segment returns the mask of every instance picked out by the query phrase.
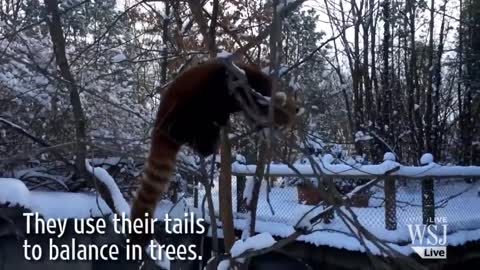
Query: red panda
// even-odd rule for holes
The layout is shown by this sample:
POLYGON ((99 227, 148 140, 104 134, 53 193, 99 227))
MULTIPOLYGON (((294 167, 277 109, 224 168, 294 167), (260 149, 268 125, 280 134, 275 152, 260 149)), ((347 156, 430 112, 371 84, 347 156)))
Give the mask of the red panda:
MULTIPOLYGON (((209 156, 218 150, 220 129, 228 122, 230 114, 241 111, 242 107, 228 89, 228 72, 226 66, 219 62, 208 62, 191 68, 187 70, 174 80, 162 97, 151 137, 151 144, 140 186, 134 199, 131 211, 131 220, 139 219, 145 220, 145 213, 152 219, 157 202, 162 194, 166 192, 172 175, 175 169, 176 157, 182 145, 187 145, 203 156, 209 156)), ((274 103, 274 122, 278 125, 283 126, 291 124, 298 109, 293 100, 287 98, 285 93, 279 92, 269 101, 274 103)), ((272 92, 272 83, 270 78, 255 67, 243 64, 237 65, 244 71, 249 85, 253 90, 266 97, 270 97, 272 92)), ((153 235, 143 234, 134 234, 130 236, 133 243, 145 246, 153 235)), ((263 101, 256 104, 263 114, 268 115, 268 104, 263 101)))

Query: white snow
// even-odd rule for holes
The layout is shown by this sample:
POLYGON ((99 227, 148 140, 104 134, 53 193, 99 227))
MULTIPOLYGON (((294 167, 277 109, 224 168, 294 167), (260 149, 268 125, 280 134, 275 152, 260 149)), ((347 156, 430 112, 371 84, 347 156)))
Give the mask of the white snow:
POLYGON ((60 6, 61 10, 65 10, 81 3, 81 1, 79 0, 65 0, 67 1, 62 1, 60 4, 60 6))
POLYGON ((245 198, 248 205, 250 203, 252 196, 254 185, 254 177, 252 176, 247 176, 246 179, 245 184, 245 188, 243 194, 243 198, 245 198))
POLYGON ((122 62, 127 60, 127 59, 126 55, 121 52, 119 52, 119 53, 112 57, 111 60, 113 63, 117 63, 122 62))
POLYGON ((99 217, 105 215, 112 214, 112 212, 103 199, 99 195, 98 198, 95 194, 62 192, 42 191, 30 191, 31 204, 28 208, 35 212, 37 212, 45 218, 80 218, 99 217))
POLYGON ((41 177, 47 179, 49 179, 57 183, 62 186, 65 190, 68 190, 68 188, 64 181, 65 177, 61 175, 54 175, 44 172, 48 169, 41 167, 33 167, 35 168, 31 168, 20 170, 18 170, 14 172, 14 177, 18 179, 25 179, 31 177, 41 177))
MULTIPOLYGON (((105 202, 99 195, 92 193, 78 193, 64 192, 42 191, 29 191, 23 182, 17 179, 7 178, 0 178, 0 203, 10 202, 10 204, 22 206, 40 214, 46 218, 79 218, 98 217, 113 213, 105 202)), ((128 217, 130 212, 130 207, 121 193, 113 178, 102 168, 97 167, 93 168, 87 160, 86 166, 88 171, 92 173, 101 181, 105 183, 111 194, 116 208, 120 215, 123 213, 128 217)))
POLYGON ((271 234, 267 232, 264 232, 248 238, 244 240, 240 239, 235 242, 230 251, 232 257, 237 257, 243 254, 244 252, 252 250, 258 250, 269 247, 276 243, 276 240, 274 240, 271 234))
MULTIPOLYGON (((298 225, 296 224, 298 228, 307 228, 305 229, 311 228, 312 224, 310 221, 311 219, 319 214, 324 211, 323 207, 312 208, 311 206, 301 205, 299 205, 299 209, 302 209, 299 211, 295 211, 293 220, 298 220, 298 225)), ((315 228, 317 229, 322 225, 320 224, 315 228)))
POLYGON ((156 265, 168 270, 169 268, 170 270, 170 260, 168 259, 166 254, 164 250, 160 244, 155 240, 152 240, 155 242, 144 249, 150 257, 155 263, 156 265), (153 255, 155 256, 152 256, 151 252, 155 253, 153 255))
POLYGON ((230 260, 228 259, 224 259, 226 260, 222 260, 219 264, 218 263, 217 270, 229 270, 230 264, 230 260))
POLYGON ((87 159, 86 164, 86 169, 96 177, 97 179, 105 184, 109 190, 116 209, 119 213, 117 214, 125 213, 125 217, 129 217, 130 211, 130 206, 129 206, 114 180, 109 174, 106 170, 100 167, 92 167, 87 159))
POLYGON ((21 206, 27 208, 30 206, 30 200, 29 191, 23 182, 17 179, 9 178, 0 178, 0 186, 2 187, 0 190, 0 204, 10 203, 11 206, 16 205, 21 206))
POLYGON ((237 69, 238 71, 239 72, 244 75, 246 75, 245 71, 234 63, 232 62, 233 67, 237 69))
POLYGON ((232 53, 225 51, 221 51, 223 52, 217 53, 217 58, 229 58, 232 54, 232 53))
MULTIPOLYGON (((250 229, 252 217, 251 219, 251 213, 248 211, 245 216, 244 222, 242 226, 239 227, 242 229, 241 239, 244 240, 250 237, 250 229)), ((258 216, 258 211, 257 213, 257 218, 258 216)))
POLYGON ((374 138, 367 134, 365 134, 365 133, 361 131, 357 131, 355 134, 355 142, 360 141, 365 141, 373 139, 374 138))
MULTIPOLYGON (((372 165, 366 165, 358 164, 354 166, 346 164, 331 164, 335 159, 329 153, 320 159, 317 163, 323 174, 328 175, 364 176, 369 177, 373 175, 383 175, 388 171, 398 167, 400 169, 390 174, 393 176, 400 176, 414 178, 416 177, 439 176, 447 177, 452 176, 480 176, 480 166, 444 166, 432 162, 422 166, 405 166, 389 159, 380 164, 372 165)), ((291 176, 295 176, 298 174, 286 165, 280 164, 271 164, 269 170, 270 175, 291 176)), ((232 172, 235 174, 253 174, 256 169, 256 165, 244 165, 236 162, 232 164, 232 172)), ((315 174, 311 164, 294 164, 293 167, 304 175, 311 176, 315 174)), ((390 153, 387 157, 391 157, 390 153)))
MULTIPOLYGON (((282 64, 281 64, 278 70, 278 74, 279 76, 286 72, 289 68, 289 66, 282 64)), ((274 70, 270 70, 270 67, 268 66, 263 68, 262 67, 262 72, 266 74, 271 75, 274 73, 274 70)))
POLYGON ((277 12, 279 12, 284 8, 291 4, 292 3, 293 3, 297 0, 285 0, 283 1, 279 1, 279 2, 276 8, 277 10, 277 12))
POLYGON ((235 159, 236 161, 241 163, 246 164, 246 160, 245 156, 241 155, 242 154, 237 154, 235 159))
POLYGON ((106 158, 94 158, 90 160, 93 165, 99 164, 103 164, 113 166, 117 165, 121 160, 121 157, 110 157, 106 158))
POLYGON ((17 179, 7 178, 0 178, 0 184, 2 188, 0 190, 0 203, 4 204, 8 202, 12 205, 19 205, 39 213, 46 218, 80 218, 97 217, 111 213, 110 209, 101 198, 97 198, 94 194, 62 192, 42 191, 29 191, 23 182, 17 179))
POLYGON ((427 165, 433 163, 434 161, 433 155, 429 153, 425 153, 427 154, 423 154, 420 160, 420 163, 423 165, 427 165))
POLYGON ((305 113, 305 108, 301 107, 301 109, 300 107, 296 115, 297 117, 303 115, 304 111, 305 113))
POLYGON ((295 92, 300 90, 301 89, 301 85, 297 82, 296 81, 294 77, 293 76, 289 82, 289 87, 295 92))
POLYGON ((394 154, 390 152, 386 152, 384 155, 383 160, 385 161, 389 160, 391 161, 395 161, 396 159, 394 154))

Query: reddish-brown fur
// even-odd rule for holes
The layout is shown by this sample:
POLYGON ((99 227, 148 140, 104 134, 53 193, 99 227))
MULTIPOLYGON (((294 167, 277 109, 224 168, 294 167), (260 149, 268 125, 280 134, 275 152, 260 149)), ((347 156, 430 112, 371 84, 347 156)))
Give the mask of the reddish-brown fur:
MULTIPOLYGON (((152 135, 152 139, 150 151, 146 164, 140 187, 133 203, 131 215, 131 219, 145 218, 145 213, 152 217, 158 200, 162 194, 168 190, 169 179, 174 171, 176 157, 181 146, 186 144, 203 156, 207 156, 217 151, 219 139, 220 128, 225 125, 231 113, 238 112, 241 108, 233 96, 229 94, 229 90, 227 86, 227 72, 223 63, 212 62, 196 66, 184 72, 173 82, 162 98, 152 135)), ((245 65, 238 65, 244 70, 250 86, 258 92, 265 96, 270 96, 272 84, 269 77, 256 68, 245 65)), ((132 242, 138 244, 145 245, 151 237, 149 234, 132 235, 132 242)), ((283 116, 281 122, 287 122, 283 116)))

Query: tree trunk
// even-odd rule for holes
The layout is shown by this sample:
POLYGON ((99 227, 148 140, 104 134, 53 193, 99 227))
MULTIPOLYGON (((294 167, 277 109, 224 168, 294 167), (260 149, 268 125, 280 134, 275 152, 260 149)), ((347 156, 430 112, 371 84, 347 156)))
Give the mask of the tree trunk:
POLYGON ((86 176, 85 172, 86 146, 86 122, 82 106, 78 89, 73 75, 71 72, 66 55, 65 42, 58 6, 56 0, 46 0, 45 2, 47 9, 47 13, 50 15, 47 21, 53 46, 56 63, 59 68, 60 76, 66 81, 66 85, 69 90, 70 100, 73 110, 75 122, 76 140, 77 144, 75 153, 77 157, 75 161, 77 167, 82 177, 86 176))
MULTIPOLYGON (((382 101, 381 123, 379 123, 383 135, 387 143, 390 144, 392 140, 391 139, 391 126, 390 115, 392 107, 392 92, 390 80, 390 66, 389 55, 391 34, 390 31, 390 0, 383 1, 384 34, 382 44, 382 56, 383 64, 381 76, 381 85, 383 89, 384 95, 382 96, 383 102, 382 101)), ((381 154, 386 151, 385 146, 381 146, 377 143, 378 148, 377 153, 381 154)))
POLYGON ((161 74, 161 85, 165 85, 167 81, 168 61, 168 49, 167 42, 169 38, 170 13, 170 8, 171 4, 167 1, 165 3, 165 12, 166 18, 163 18, 162 36, 163 46, 162 53, 161 74))
POLYGON ((385 208, 384 206, 385 216, 385 228, 388 230, 395 230, 397 229, 396 206, 396 179, 392 177, 386 177, 384 180, 385 208))
POLYGON ((434 45, 433 41, 434 21, 434 14, 435 10, 434 8, 435 0, 431 0, 430 14, 429 29, 429 42, 428 49, 429 47, 428 58, 428 62, 426 74, 428 76, 427 81, 426 105, 425 120, 425 137, 426 149, 429 153, 433 153, 433 135, 432 131, 433 121, 433 104, 432 100, 433 90, 433 63, 434 45))
POLYGON ((445 11, 447 0, 445 0, 442 8, 443 12, 439 36, 439 42, 437 50, 437 59, 435 67, 434 78, 435 84, 434 93, 434 102, 433 115, 438 117, 434 117, 432 124, 433 124, 433 142, 434 148, 432 154, 440 159, 441 155, 441 147, 445 131, 440 127, 438 115, 440 114, 440 92, 442 76, 441 69, 442 58, 444 47, 444 38, 446 10, 445 11))
POLYGON ((62 24, 58 7, 57 0, 46 0, 45 3, 48 16, 47 22, 53 46, 56 64, 59 68, 60 76, 66 81, 65 83, 69 91, 71 105, 72 105, 75 122, 76 146, 75 153, 76 157, 75 161, 76 167, 80 177, 89 180, 91 186, 96 188, 109 207, 116 213, 116 209, 114 203, 108 188, 101 182, 96 182, 94 177, 87 177, 86 168, 86 122, 77 85, 71 70, 66 56, 65 39, 62 27, 62 24))
MULTIPOLYGON (((361 130, 363 126, 363 111, 362 101, 363 97, 361 91, 361 78, 362 72, 360 66, 360 47, 359 42, 360 26, 362 18, 361 19, 361 14, 356 5, 355 1, 351 1, 353 17, 355 18, 354 27, 354 40, 353 47, 354 45, 353 60, 352 80, 353 92, 354 100, 353 101, 355 130, 354 131, 355 133, 361 130)), ((356 141, 355 144, 357 155, 363 155, 363 149, 361 141, 356 141)))

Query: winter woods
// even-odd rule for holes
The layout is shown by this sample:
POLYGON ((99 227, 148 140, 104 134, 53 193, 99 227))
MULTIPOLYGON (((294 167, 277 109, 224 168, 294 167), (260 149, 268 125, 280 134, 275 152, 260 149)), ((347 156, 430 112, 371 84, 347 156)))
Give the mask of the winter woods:
MULTIPOLYGON (((1 23, 2 69, 2 118, 24 128, 36 138, 45 140, 48 146, 42 146, 16 131, 6 123, 2 123, 2 168, 8 171, 20 164, 17 160, 38 162, 51 161, 56 152, 73 162, 93 153, 115 156, 121 155, 139 161, 143 154, 154 114, 162 91, 175 76, 185 68, 221 51, 238 52, 243 60, 249 61, 271 70, 271 51, 276 54, 282 86, 287 87, 304 103, 307 113, 290 138, 299 142, 317 141, 326 146, 337 144, 356 146, 350 152, 378 162, 383 152, 392 151, 404 162, 416 164, 422 152, 430 152, 444 162, 459 162, 466 165, 478 162, 478 47, 476 43, 478 12, 476 1, 309 1, 291 11, 280 21, 277 50, 272 51, 272 41, 266 38, 273 18, 272 2, 254 1, 223 1, 219 3, 206 1, 197 7, 193 2, 107 1, 62 1, 50 4, 58 7, 58 16, 53 15, 48 1, 2 1, 1 23), (24 153, 34 145, 37 153, 24 153), (263 39, 257 37, 265 32, 263 39)), ((248 138, 233 146, 244 156, 252 155, 245 146, 249 144, 248 138)), ((298 158, 294 151, 285 147, 281 152, 290 162, 298 158)), ((242 132, 240 121, 235 121, 234 132, 242 132)))

